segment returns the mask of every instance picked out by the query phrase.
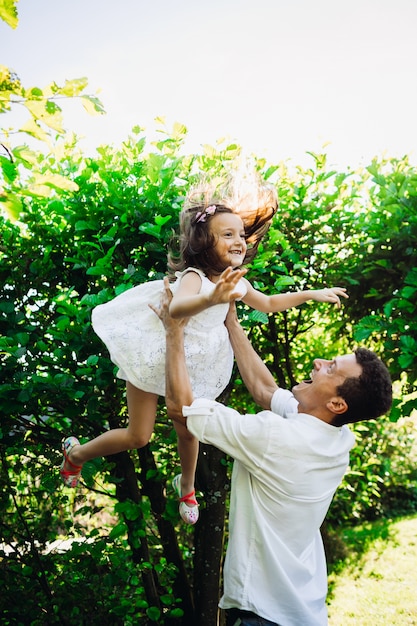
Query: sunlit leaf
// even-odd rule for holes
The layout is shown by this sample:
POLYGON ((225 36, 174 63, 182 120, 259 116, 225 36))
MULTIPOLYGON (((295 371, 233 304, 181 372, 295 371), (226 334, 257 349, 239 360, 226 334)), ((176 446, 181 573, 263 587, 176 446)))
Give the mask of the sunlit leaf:
POLYGON ((30 149, 27 145, 20 145, 22 146, 17 146, 13 148, 13 154, 15 158, 23 162, 27 167, 34 166, 38 161, 38 155, 35 151, 30 149))
POLYGON ((62 121, 63 122, 61 109, 54 103, 52 103, 47 100, 27 100, 24 104, 34 117, 35 119, 39 120, 49 127, 58 132, 63 133, 62 121))
POLYGON ((18 220, 20 214, 23 208, 22 200, 15 194, 9 193, 5 196, 0 196, 0 209, 4 211, 12 221, 18 220))
POLYGON ((18 0, 0 0, 0 19, 5 22, 14 29, 18 26, 18 14, 16 5, 17 5, 18 0))
POLYGON ((66 80, 64 86, 62 87, 57 86, 55 83, 51 87, 55 93, 66 96, 71 97, 78 96, 88 85, 88 80, 85 76, 77 79, 66 80))
POLYGON ((187 134, 187 127, 183 124, 176 122, 173 126, 172 135, 174 139, 177 139, 183 137, 187 134))
POLYGON ((22 127, 21 125, 20 131, 26 133, 31 136, 39 140, 47 142, 49 138, 48 134, 36 123, 34 119, 29 119, 22 127))
POLYGON ((12 182, 16 179, 17 175, 17 169, 15 164, 8 158, 0 155, 0 164, 1 170, 6 181, 7 182, 12 182))
POLYGON ((91 115, 104 114, 105 110, 100 100, 96 97, 84 95, 81 97, 81 101, 86 111, 91 115))
POLYGON ((34 182, 30 187, 44 186, 49 187, 60 190, 71 191, 77 191, 79 188, 77 184, 73 181, 61 175, 57 174, 50 173, 48 174, 39 174, 35 176, 34 182))

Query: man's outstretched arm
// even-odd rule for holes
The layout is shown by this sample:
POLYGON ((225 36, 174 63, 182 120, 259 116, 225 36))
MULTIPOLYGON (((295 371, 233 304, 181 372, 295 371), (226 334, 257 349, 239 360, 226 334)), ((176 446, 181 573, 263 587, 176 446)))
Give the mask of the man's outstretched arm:
POLYGON ((274 378, 260 357, 255 351, 243 328, 241 326, 237 318, 235 305, 231 304, 226 320, 226 325, 235 357, 242 380, 256 403, 264 409, 270 409, 272 396, 278 388, 274 378))
POLYGON ((187 322, 187 318, 182 318, 176 319, 172 318, 169 312, 169 307, 173 296, 169 286, 169 282, 167 278, 164 279, 164 289, 161 298, 159 309, 150 305, 152 309, 158 316, 161 320, 165 328, 166 336, 166 388, 165 397, 168 416, 173 420, 186 426, 186 419, 183 415, 182 411, 182 407, 191 405, 193 401, 193 395, 188 372, 185 361, 184 340, 184 328, 187 322))

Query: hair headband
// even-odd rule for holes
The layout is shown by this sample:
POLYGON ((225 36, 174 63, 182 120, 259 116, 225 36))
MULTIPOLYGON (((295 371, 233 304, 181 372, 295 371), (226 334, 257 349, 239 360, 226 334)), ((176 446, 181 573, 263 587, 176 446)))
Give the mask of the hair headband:
POLYGON ((202 211, 197 212, 196 216, 195 217, 195 223, 204 222, 207 220, 207 217, 214 214, 216 210, 216 205, 211 205, 207 207, 202 211))

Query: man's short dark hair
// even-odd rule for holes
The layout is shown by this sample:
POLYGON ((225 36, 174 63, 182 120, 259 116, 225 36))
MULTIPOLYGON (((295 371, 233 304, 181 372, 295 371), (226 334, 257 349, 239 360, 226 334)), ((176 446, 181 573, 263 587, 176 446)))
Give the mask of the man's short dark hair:
POLYGON ((358 348, 355 353, 357 363, 363 368, 360 377, 348 377, 337 389, 337 394, 344 398, 348 406, 347 411, 336 417, 332 423, 337 426, 347 423, 352 423, 365 420, 374 419, 389 412, 392 402, 392 382, 387 367, 375 353, 365 348, 358 348))

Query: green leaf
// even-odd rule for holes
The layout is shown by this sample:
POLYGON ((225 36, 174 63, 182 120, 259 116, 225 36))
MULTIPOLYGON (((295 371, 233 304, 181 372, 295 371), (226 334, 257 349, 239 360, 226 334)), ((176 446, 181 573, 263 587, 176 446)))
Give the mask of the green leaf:
POLYGON ((127 501, 117 503, 115 506, 115 511, 124 514, 127 519, 132 521, 136 520, 141 517, 142 511, 141 507, 136 503, 130 500, 125 500, 127 501))
POLYGON ((18 25, 18 13, 16 7, 18 0, 0 0, 0 19, 7 23, 11 28, 15 29, 18 25))
POLYGON ((354 337, 356 341, 362 341, 369 338, 372 334, 381 331, 381 319, 377 316, 367 316, 362 319, 357 326, 354 331, 354 337))
POLYGON ((399 364, 404 370, 410 367, 415 359, 415 355, 413 354, 406 353, 404 354, 399 355, 398 360, 399 364))
POLYGON ((153 236, 159 239, 161 234, 162 227, 169 221, 173 218, 170 216, 165 216, 163 217, 159 216, 155 216, 155 223, 153 224, 147 222, 140 225, 139 228, 140 231, 153 236))
POLYGON ((417 287, 417 269, 413 268, 407 275, 405 278, 405 283, 417 287))
POLYGON ((85 95, 81 96, 81 101, 85 110, 86 110, 88 114, 93 115, 101 114, 105 114, 106 112, 100 100, 96 97, 85 95))
POLYGON ((44 186, 59 190, 72 191, 78 191, 79 187, 75 182, 59 174, 47 173, 49 174, 44 174, 36 175, 34 179, 33 190, 34 188, 35 192, 37 187, 44 187, 44 186))
POLYGON ((115 539, 123 536, 126 535, 127 531, 127 527, 125 523, 121 521, 121 522, 117 523, 111 530, 109 534, 110 538, 115 539))
POLYGON ((266 171, 263 176, 265 180, 268 180, 275 172, 279 170, 279 166, 270 166, 266 171))
POLYGON ((401 291, 401 294, 402 298, 409 300, 411 300, 417 293, 417 289, 414 287, 409 287, 405 286, 401 291))
POLYGON ((35 120, 39 120, 47 126, 59 133, 63 133, 63 121, 61 109, 54 103, 49 102, 48 100, 43 99, 41 100, 26 100, 23 104, 30 112, 35 120))
POLYGON ((161 613, 158 607, 149 607, 146 611, 146 613, 150 620, 155 622, 159 621, 159 620, 161 613))
POLYGON ((160 596, 160 598, 161 602, 166 606, 173 604, 173 596, 169 594, 164 594, 160 596))
POLYGON ((16 178, 18 173, 16 165, 8 158, 0 155, 0 165, 6 182, 12 183, 16 178))
POLYGON ((75 223, 75 232, 79 232, 87 230, 95 230, 95 226, 92 222, 88 222, 84 220, 80 220, 75 223))
POLYGON ((21 212, 23 209, 23 205, 21 200, 16 194, 9 193, 5 196, 0 196, 0 208, 4 210, 8 216, 12 221, 17 221, 21 212))
POLYGON ((268 322, 268 315, 263 312, 253 310, 249 312, 248 317, 250 321, 262 324, 267 324, 268 322))
POLYGON ((30 118, 22 127, 21 125, 20 131, 25 133, 33 137, 38 140, 48 142, 48 135, 36 122, 33 118, 30 118))
POLYGON ((408 351, 412 352, 417 353, 417 344, 416 340, 412 337, 407 335, 402 335, 400 338, 400 342, 403 348, 408 351))
POLYGON ((89 268, 88 268, 86 272, 87 275, 96 276, 100 276, 105 275, 105 269, 101 266, 94 266, 89 268))
POLYGON ((38 99, 43 98, 43 92, 40 88, 36 87, 32 87, 27 94, 27 98, 38 99))
POLYGON ((176 122, 175 122, 172 129, 172 138, 176 140, 183 137, 187 134, 187 127, 183 124, 176 122))
POLYGON ((282 287, 286 287, 292 285, 294 285, 294 278, 290 276, 281 276, 277 278, 276 278, 274 282, 274 285, 277 290, 282 287))
POLYGON ((21 145, 13 148, 13 154, 17 160, 20 160, 25 166, 30 168, 38 163, 38 156, 36 152, 30 149, 25 145, 21 145))
POLYGON ((58 93, 65 96, 72 97, 78 96, 88 85, 88 79, 85 77, 81 77, 81 78, 66 80, 63 87, 59 87, 55 84, 51 85, 51 89, 54 93, 58 93))

